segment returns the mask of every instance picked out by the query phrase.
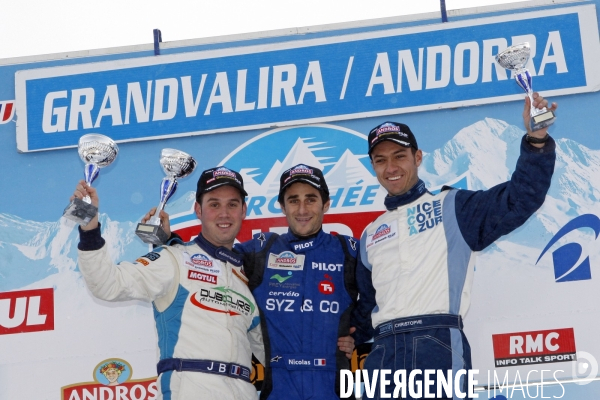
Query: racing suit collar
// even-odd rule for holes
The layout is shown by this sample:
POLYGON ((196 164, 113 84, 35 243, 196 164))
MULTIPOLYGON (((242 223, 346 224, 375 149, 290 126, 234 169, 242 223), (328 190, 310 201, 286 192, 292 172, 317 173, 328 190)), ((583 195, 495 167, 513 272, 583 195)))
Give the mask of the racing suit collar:
POLYGON ((217 259, 224 262, 228 262, 235 266, 239 267, 242 266, 242 256, 236 252, 228 249, 224 247, 218 247, 214 245, 204 238, 201 233, 194 239, 194 242, 213 258, 217 259))
POLYGON ((315 247, 322 241, 326 234, 321 227, 316 233, 308 236, 296 236, 288 227, 288 234, 287 232, 288 239, 290 243, 294 243, 294 249, 296 250, 315 247), (306 242, 307 246, 301 246, 306 242))
POLYGON ((390 211, 391 211, 399 207, 410 203, 414 201, 420 197, 427 192, 424 182, 420 178, 418 181, 410 190, 403 194, 395 196, 386 196, 384 200, 385 207, 390 211))

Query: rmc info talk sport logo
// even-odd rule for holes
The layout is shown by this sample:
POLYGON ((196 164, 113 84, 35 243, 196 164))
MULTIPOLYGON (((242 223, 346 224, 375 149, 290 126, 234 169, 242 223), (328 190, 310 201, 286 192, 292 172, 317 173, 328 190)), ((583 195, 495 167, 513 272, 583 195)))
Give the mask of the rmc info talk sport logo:
MULTIPOLYGON (((244 186, 249 195, 247 199, 247 217, 237 238, 241 241, 250 240, 253 234, 261 232, 287 233, 287 223, 277 202, 280 176, 283 172, 299 164, 317 167, 323 171, 330 193, 331 203, 330 210, 325 214, 323 229, 327 232, 333 232, 350 236, 359 237, 366 225, 383 213, 385 192, 381 189, 376 177, 372 172, 367 151, 367 136, 348 129, 331 125, 313 125, 309 126, 276 129, 264 133, 242 144, 223 159, 220 164, 240 172, 244 180, 244 186)), ((189 213, 173 215, 171 225, 186 241, 198 233, 198 223, 192 209, 189 213)), ((446 183, 458 188, 467 189, 467 179, 462 177, 456 182, 446 183)))

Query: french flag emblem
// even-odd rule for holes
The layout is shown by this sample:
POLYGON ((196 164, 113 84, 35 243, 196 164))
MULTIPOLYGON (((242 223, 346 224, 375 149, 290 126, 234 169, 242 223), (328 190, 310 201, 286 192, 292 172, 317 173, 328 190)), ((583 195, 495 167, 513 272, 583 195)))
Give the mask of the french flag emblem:
POLYGON ((241 370, 240 366, 235 365, 231 367, 231 374, 234 375, 239 375, 240 373, 240 368, 241 370))
POLYGON ((0 101, 0 124, 4 124, 10 122, 12 119, 14 115, 14 111, 15 109, 14 104, 14 100, 12 101, 0 101))
POLYGON ((325 366, 326 364, 326 360, 324 359, 314 359, 314 365, 317 366, 325 366))

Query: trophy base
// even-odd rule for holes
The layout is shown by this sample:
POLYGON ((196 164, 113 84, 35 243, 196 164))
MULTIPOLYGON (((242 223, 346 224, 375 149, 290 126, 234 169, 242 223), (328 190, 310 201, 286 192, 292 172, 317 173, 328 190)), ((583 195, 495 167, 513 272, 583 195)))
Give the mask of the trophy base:
POLYGON ((82 226, 88 225, 91 220, 97 215, 98 211, 97 207, 82 200, 78 198, 74 198, 71 202, 65 209, 63 212, 64 217, 73 221, 77 223, 82 226))
POLYGON ((540 114, 531 117, 530 127, 532 131, 536 131, 547 127, 551 125, 555 122, 556 117, 552 111, 547 111, 540 114))
POLYGON ((168 237, 166 233, 161 226, 149 224, 138 223, 136 230, 136 234, 143 242, 156 245, 161 245, 165 244, 168 239, 168 237))

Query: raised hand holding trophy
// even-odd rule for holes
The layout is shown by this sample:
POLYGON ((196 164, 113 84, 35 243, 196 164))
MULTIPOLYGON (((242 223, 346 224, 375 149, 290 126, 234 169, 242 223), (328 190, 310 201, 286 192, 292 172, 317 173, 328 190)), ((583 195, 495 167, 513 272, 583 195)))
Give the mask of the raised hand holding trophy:
MULTIPOLYGON (((89 186, 97 178, 100 169, 109 165, 115 160, 118 153, 118 147, 114 141, 108 137, 100 134, 86 134, 81 137, 78 144, 78 153, 81 159, 85 164, 84 173, 85 181, 89 186)), ((91 204, 91 200, 88 195, 82 199, 74 198, 64 211, 63 216, 68 219, 72 220, 85 227, 96 215, 98 211, 97 207, 91 204)))
POLYGON ((529 98, 532 105, 530 109, 531 120, 530 127, 533 132, 544 128, 554 123, 556 118, 553 112, 545 108, 539 109, 533 107, 534 98, 533 100, 532 78, 529 72, 525 67, 530 57, 530 46, 528 42, 523 43, 511 46, 496 55, 496 60, 499 65, 514 72, 517 84, 525 91, 529 98))
POLYGON ((136 235, 141 238, 143 242, 159 245, 163 244, 167 241, 168 237, 161 225, 160 218, 160 213, 164 208, 170 197, 175 193, 177 186, 177 179, 185 177, 192 173, 196 166, 196 162, 193 157, 186 153, 175 149, 166 148, 161 151, 160 163, 167 176, 162 180, 160 188, 160 202, 154 214, 147 223, 138 223, 136 230, 136 235))

